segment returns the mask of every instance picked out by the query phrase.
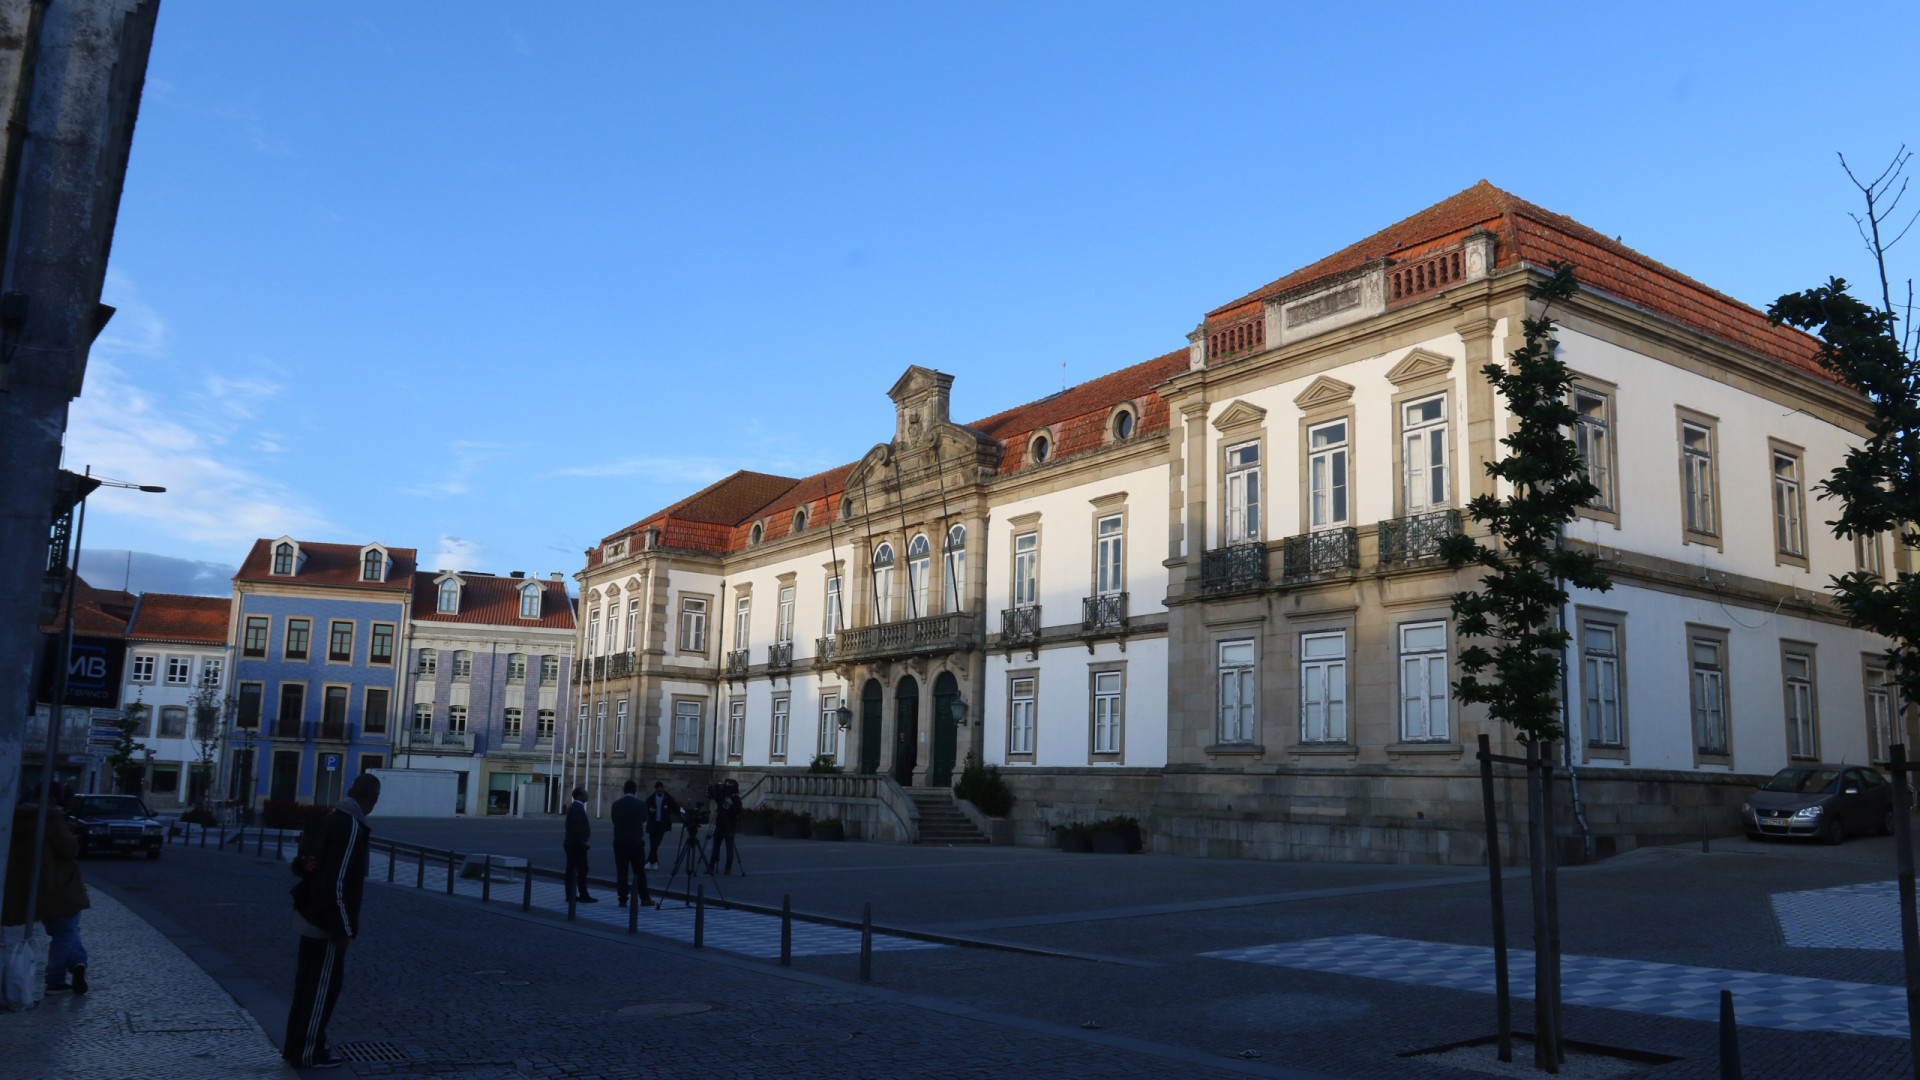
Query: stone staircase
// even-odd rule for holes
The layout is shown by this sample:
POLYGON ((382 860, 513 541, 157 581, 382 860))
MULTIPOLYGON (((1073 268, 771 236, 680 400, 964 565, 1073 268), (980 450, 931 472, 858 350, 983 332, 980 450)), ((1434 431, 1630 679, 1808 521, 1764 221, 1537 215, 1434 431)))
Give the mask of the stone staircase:
POLYGON ((948 788, 915 788, 904 789, 914 803, 919 813, 919 843, 937 845, 986 845, 990 842, 957 807, 948 788))

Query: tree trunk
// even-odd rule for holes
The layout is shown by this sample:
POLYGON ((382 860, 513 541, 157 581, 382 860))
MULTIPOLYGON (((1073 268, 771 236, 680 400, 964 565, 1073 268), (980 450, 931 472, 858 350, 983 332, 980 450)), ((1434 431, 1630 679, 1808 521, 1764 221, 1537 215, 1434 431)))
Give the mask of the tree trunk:
POLYGON ((1535 1066, 1545 1072, 1557 1074, 1559 1063, 1553 1035, 1550 932, 1547 917, 1545 864, 1547 843, 1545 838, 1540 745, 1535 741, 1527 741, 1528 774, 1528 826, 1530 877, 1534 936, 1534 1048, 1535 1066))

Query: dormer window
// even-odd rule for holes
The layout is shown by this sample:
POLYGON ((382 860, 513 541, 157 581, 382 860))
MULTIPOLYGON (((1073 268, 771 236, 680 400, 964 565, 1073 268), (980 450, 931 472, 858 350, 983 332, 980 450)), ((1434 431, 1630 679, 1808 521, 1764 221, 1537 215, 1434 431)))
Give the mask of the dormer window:
POLYGON ((385 557, 383 552, 376 548, 370 548, 365 551, 363 558, 362 582, 382 582, 385 577, 385 557))
POLYGON ((764 527, 763 523, 757 522, 751 526, 749 534, 749 543, 755 545, 760 544, 764 536, 764 527))
POLYGON ((437 591, 436 612, 442 614, 455 614, 459 611, 460 587, 458 580, 454 578, 447 578, 440 583, 437 591))
POLYGON ((273 563, 273 574, 291 576, 294 572, 296 555, 294 546, 287 542, 282 542, 274 548, 273 563))
POLYGON ((520 607, 520 617, 526 619, 540 619, 542 612, 542 601, 541 588, 537 585, 527 585, 521 590, 520 607))
POLYGON ((1028 459, 1034 464, 1041 464, 1047 462, 1053 450, 1048 432, 1042 431, 1033 436, 1029 446, 1028 459))
POLYGON ((801 508, 795 511, 792 523, 791 530, 794 533, 799 533, 807 527, 808 515, 805 508, 801 508))
POLYGON ((1133 410, 1129 407, 1122 407, 1116 410, 1111 420, 1110 427, 1111 434, 1114 441, 1123 441, 1132 437, 1135 431, 1137 422, 1133 410))

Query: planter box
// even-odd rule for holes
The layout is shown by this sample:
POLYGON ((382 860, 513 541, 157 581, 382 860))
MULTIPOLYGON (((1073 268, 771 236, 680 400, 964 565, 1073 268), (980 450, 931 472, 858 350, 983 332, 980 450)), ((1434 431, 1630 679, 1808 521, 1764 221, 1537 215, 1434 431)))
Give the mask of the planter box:
POLYGON ((1133 850, 1129 845, 1129 836, 1121 830, 1106 829, 1091 832, 1091 852, 1103 854, 1129 854, 1133 850))
POLYGON ((1056 842, 1059 849, 1065 852, 1074 852, 1085 853, 1093 851, 1091 836, 1083 832, 1079 832, 1062 829, 1056 829, 1056 842))
POLYGON ((826 841, 843 841, 845 838, 844 827, 838 823, 815 826, 812 831, 812 839, 826 841))
POLYGON ((740 835, 769 836, 773 831, 773 820, 765 817, 742 817, 738 822, 737 830, 740 835))
POLYGON ((772 833, 776 838, 789 839, 804 839, 809 837, 811 833, 810 823, 805 821, 780 821, 773 825, 772 833))

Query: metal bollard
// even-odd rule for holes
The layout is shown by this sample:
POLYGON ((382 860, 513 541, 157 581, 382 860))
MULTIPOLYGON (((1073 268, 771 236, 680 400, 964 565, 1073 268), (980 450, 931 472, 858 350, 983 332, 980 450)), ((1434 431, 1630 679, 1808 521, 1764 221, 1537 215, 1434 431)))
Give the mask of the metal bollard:
POLYGON ((218 841, 217 850, 223 850, 226 839, 226 826, 223 820, 220 828, 219 839, 218 841))
POLYGON ((276 828, 276 859, 278 860, 283 858, 284 829, 276 828))
POLYGON ((627 932, 631 935, 637 934, 637 913, 642 903, 637 892, 628 897, 628 923, 627 932))
POLYGON ((567 921, 571 922, 576 920, 577 897, 573 889, 570 886, 566 888, 567 898, 567 921))
POLYGON ((483 904, 489 902, 490 896, 491 870, 491 855, 486 855, 485 860, 481 893, 481 900, 483 904))
POLYGON ((1731 991, 1723 989, 1720 994, 1719 1054, 1721 1080, 1743 1080, 1740 1060, 1738 1038, 1731 991))
POLYGON ((456 873, 455 860, 455 853, 451 850, 447 851, 447 872, 446 895, 450 896, 454 895, 454 886, 456 873))
POLYGON ((425 852, 424 848, 417 849, 418 863, 417 867, 416 888, 424 888, 424 874, 425 852))
POLYGON ((779 962, 781 966, 791 966, 792 960, 792 928, 790 895, 783 894, 781 915, 780 950, 780 958, 779 962))
POLYGON ((872 931, 871 902, 863 904, 860 957, 860 982, 872 982, 872 931))
POLYGON ((204 849, 204 843, 207 833, 207 828, 203 825, 198 827, 200 828, 200 842, 198 846, 202 849, 204 849))
POLYGON ((264 827, 258 827, 256 830, 256 858, 263 854, 264 840, 264 827))
POLYGON ((393 883, 395 875, 395 866, 397 859, 397 850, 390 842, 386 847, 387 865, 386 882, 393 883))
POLYGON ((521 905, 522 913, 530 912, 533 887, 533 870, 530 861, 524 872, 523 895, 521 905))
POLYGON ((705 909, 704 886, 698 886, 696 892, 696 896, 693 939, 693 947, 697 949, 704 947, 704 931, 705 909))
POLYGON ((1709 826, 1705 811, 1703 811, 1700 822, 1700 832, 1701 852, 1704 854, 1710 852, 1710 845, 1709 826))

